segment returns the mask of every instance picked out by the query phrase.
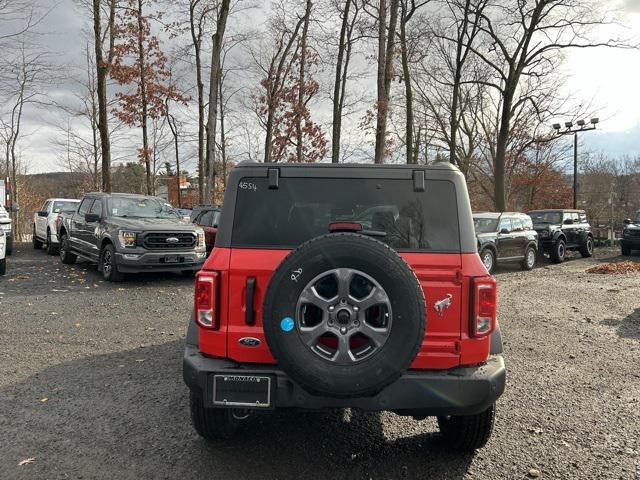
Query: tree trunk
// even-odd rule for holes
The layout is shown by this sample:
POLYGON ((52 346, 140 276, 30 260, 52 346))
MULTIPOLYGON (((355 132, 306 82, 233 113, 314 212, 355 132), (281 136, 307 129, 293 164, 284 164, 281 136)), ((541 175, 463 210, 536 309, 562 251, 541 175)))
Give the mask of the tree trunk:
POLYGON ((96 74, 98 105, 98 126, 100 137, 102 164, 102 190, 106 192, 111 192, 112 187, 111 182, 111 167, 110 142, 108 124, 107 81, 107 77, 113 49, 113 27, 115 20, 115 0, 110 1, 110 10, 108 27, 110 41, 108 59, 104 59, 103 54, 103 35, 101 23, 101 15, 100 0, 93 0, 93 14, 94 40, 96 63, 96 74))
MULTIPOLYGON (((352 0, 346 0, 341 27, 336 68, 334 87, 333 112, 332 131, 332 163, 339 163, 340 149, 341 119, 343 103, 344 99, 341 93, 343 89, 342 79, 343 75, 343 66, 346 46, 346 38, 349 13, 352 0)), ((344 70, 348 70, 346 64, 344 70)))
POLYGON ((138 25, 138 54, 140 86, 141 112, 141 121, 143 141, 143 151, 142 153, 146 170, 146 187, 147 195, 153 195, 154 189, 151 167, 149 156, 148 127, 147 123, 148 115, 146 76, 145 53, 143 38, 142 4, 142 0, 138 0, 138 9, 137 13, 138 25))
POLYGON ((407 43, 406 30, 406 25, 408 21, 406 9, 403 5, 402 12, 402 18, 400 26, 400 33, 401 55, 402 64, 405 89, 406 115, 405 135, 406 153, 406 162, 409 164, 414 163, 413 146, 413 127, 414 123, 413 104, 413 93, 411 81, 411 73, 409 67, 407 43))
POLYGON ((376 134, 375 153, 374 162, 378 164, 384 163, 386 147, 386 140, 388 113, 389 107, 391 82, 393 73, 393 57, 399 0, 391 0, 389 16, 389 21, 388 34, 386 22, 387 15, 386 8, 387 0, 380 0, 379 4, 378 59, 377 88, 378 92, 377 99, 377 115, 376 134))
POLYGON ((220 61, 222 46, 229 10, 230 0, 222 0, 221 6, 218 15, 216 31, 212 38, 213 42, 212 52, 210 82, 209 87, 209 107, 207 127, 206 171, 207 175, 205 193, 205 202, 210 202, 214 201, 215 191, 215 179, 216 175, 215 162, 216 132, 216 128, 218 109, 218 87, 220 80, 221 73, 220 68, 220 61))
POLYGON ((305 74, 307 55, 307 43, 308 29, 312 6, 311 0, 307 0, 306 4, 303 28, 300 41, 300 53, 299 74, 298 97, 298 103, 296 109, 296 120, 295 124, 296 130, 296 155, 298 164, 303 162, 303 140, 302 115, 304 108, 305 82, 305 74))
POLYGON ((225 124, 225 108, 223 92, 223 78, 219 83, 220 127, 220 147, 222 170, 222 185, 226 191, 227 173, 226 139, 225 124))
POLYGON ((501 212, 506 211, 505 167, 506 163, 505 159, 506 155, 507 146, 509 139, 510 124, 512 104, 513 98, 507 87, 503 98, 503 102, 500 120, 500 126, 496 143, 496 152, 494 164, 494 202, 496 211, 501 212))
POLYGON ((190 27, 195 56, 196 78, 198 113, 198 181, 199 189, 198 191, 199 203, 204 203, 204 188, 205 184, 204 177, 205 165, 204 167, 205 157, 204 151, 205 133, 205 117, 204 94, 204 85, 202 77, 201 52, 201 31, 196 32, 195 8, 197 4, 192 0, 190 3, 190 27))

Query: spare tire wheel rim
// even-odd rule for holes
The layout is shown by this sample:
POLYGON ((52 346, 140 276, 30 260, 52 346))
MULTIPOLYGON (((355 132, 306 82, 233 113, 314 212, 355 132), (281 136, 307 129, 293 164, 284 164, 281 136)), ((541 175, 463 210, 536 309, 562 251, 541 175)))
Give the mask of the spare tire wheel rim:
POLYGON ((349 365, 358 363, 372 356, 384 346, 391 332, 393 318, 390 299, 384 288, 371 276, 361 271, 350 268, 338 268, 323 272, 310 281, 301 292, 296 307, 296 326, 303 342, 315 354, 328 361, 338 365, 349 365))

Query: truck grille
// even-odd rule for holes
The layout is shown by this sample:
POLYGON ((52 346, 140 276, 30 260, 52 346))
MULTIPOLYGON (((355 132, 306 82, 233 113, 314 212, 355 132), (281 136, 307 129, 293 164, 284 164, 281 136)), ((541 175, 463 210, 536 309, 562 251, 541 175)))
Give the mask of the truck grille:
POLYGON ((187 232, 171 233, 173 232, 153 232, 145 235, 143 241, 143 245, 146 249, 153 250, 167 250, 190 249, 195 247, 196 242, 196 238, 195 234, 187 232))

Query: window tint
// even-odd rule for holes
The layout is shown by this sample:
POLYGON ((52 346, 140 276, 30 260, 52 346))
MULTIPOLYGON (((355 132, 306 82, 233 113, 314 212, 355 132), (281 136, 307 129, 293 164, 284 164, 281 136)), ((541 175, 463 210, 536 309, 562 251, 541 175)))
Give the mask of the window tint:
POLYGON ((89 213, 96 214, 102 216, 102 201, 99 199, 97 199, 90 208, 89 213))
POLYGON ((85 198, 82 202, 78 210, 78 213, 82 215, 86 214, 89 210, 94 199, 92 198, 85 198))
POLYGON ((53 205, 53 210, 56 214, 57 213, 64 211, 73 211, 77 209, 78 203, 79 202, 63 201, 56 201, 53 205))
POLYGON ((200 215, 197 223, 200 225, 208 226, 212 226, 213 225, 214 213, 216 213, 212 210, 209 210, 204 212, 200 215))
POLYGON ((430 180, 426 182, 425 192, 414 192, 412 180, 340 179, 310 178, 280 178, 279 189, 269 190, 266 178, 242 178, 238 189, 235 209, 232 244, 237 247, 262 247, 289 248, 294 247, 314 237, 328 233, 330 224, 334 222, 358 222, 366 229, 383 233, 376 238, 399 250, 459 252, 460 246, 455 188, 452 182, 430 180))
POLYGON ((511 220, 508 218, 501 218, 498 231, 500 232, 504 229, 508 230, 510 232, 512 231, 512 227, 511 220))

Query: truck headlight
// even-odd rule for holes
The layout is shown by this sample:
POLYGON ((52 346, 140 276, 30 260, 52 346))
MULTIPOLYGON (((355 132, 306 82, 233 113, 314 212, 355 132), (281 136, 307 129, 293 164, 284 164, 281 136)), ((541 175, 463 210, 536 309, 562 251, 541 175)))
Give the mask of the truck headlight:
POLYGON ((196 229, 197 241, 197 248, 201 249, 205 249, 206 247, 204 230, 200 229, 198 229, 197 231, 196 229))
POLYGON ((625 236, 629 236, 630 232, 628 229, 623 229, 622 235, 625 236))
POLYGON ((543 238, 547 238, 549 235, 549 231, 547 230, 544 230, 540 231, 540 237, 543 238))
POLYGON ((137 242, 137 233, 129 231, 121 230, 119 233, 119 240, 121 245, 128 248, 135 247, 137 242))

